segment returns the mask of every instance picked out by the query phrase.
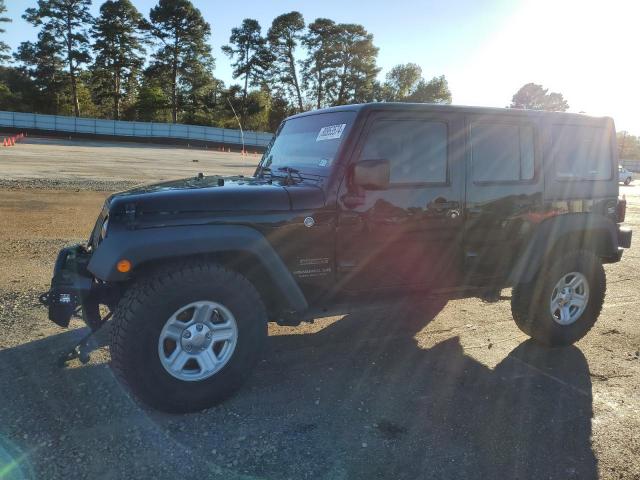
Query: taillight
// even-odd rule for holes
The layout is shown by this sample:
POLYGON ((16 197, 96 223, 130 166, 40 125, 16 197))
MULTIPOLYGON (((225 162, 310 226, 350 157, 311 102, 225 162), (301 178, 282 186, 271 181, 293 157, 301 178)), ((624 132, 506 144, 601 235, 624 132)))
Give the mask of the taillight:
POLYGON ((627 205, 626 198, 623 194, 622 198, 619 198, 616 207, 616 217, 618 222, 620 223, 624 222, 626 214, 626 207, 627 205))

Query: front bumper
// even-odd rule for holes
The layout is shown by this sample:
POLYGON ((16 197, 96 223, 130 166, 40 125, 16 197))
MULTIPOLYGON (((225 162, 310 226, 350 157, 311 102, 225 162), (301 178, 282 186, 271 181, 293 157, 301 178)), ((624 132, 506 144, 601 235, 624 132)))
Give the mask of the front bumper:
POLYGON ((92 255, 82 244, 61 249, 55 263, 53 276, 49 292, 42 296, 42 302, 48 306, 50 320, 64 328, 68 327, 71 318, 81 310, 83 319, 95 331, 101 322, 99 312, 99 294, 101 287, 86 268, 92 255))

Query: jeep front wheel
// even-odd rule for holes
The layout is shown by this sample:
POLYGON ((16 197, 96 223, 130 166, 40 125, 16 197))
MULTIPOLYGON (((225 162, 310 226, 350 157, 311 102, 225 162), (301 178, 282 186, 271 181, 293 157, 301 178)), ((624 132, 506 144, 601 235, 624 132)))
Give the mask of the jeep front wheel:
POLYGON ((258 293, 251 283, 241 275, 215 264, 171 266, 140 280, 130 287, 116 309, 111 344, 112 365, 118 377, 144 402, 157 409, 177 413, 196 411, 215 405, 233 393, 247 377, 261 354, 267 338, 266 312, 258 293))
POLYGON ((592 252, 583 250, 569 252, 552 260, 550 268, 538 274, 534 282, 516 285, 513 290, 511 306, 514 320, 519 328, 538 342, 551 346, 569 345, 584 337, 596 322, 603 304, 606 287, 606 278, 602 263, 592 252))

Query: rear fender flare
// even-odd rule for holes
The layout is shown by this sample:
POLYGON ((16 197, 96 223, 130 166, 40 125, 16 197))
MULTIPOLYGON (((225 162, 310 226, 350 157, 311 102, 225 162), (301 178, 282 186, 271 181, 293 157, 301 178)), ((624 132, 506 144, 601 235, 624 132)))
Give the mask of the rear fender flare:
POLYGON ((539 224, 529 241, 522 249, 522 253, 511 272, 508 279, 508 284, 513 285, 532 281, 544 259, 561 240, 565 240, 579 248, 588 248, 594 250, 597 255, 604 258, 616 255, 618 245, 617 238, 617 226, 612 220, 602 215, 577 213, 575 214, 564 214, 546 220, 539 224))

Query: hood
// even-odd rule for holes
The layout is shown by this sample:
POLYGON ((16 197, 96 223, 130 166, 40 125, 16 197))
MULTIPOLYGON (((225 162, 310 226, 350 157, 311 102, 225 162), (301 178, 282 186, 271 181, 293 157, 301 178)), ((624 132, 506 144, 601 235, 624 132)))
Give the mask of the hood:
POLYGON ((124 212, 128 205, 134 204, 137 212, 148 214, 159 213, 201 212, 286 211, 297 208, 304 208, 311 204, 322 205, 324 201, 322 190, 315 184, 309 183, 287 186, 274 179, 273 182, 253 177, 241 177, 204 176, 188 178, 137 187, 111 196, 108 201, 111 212, 124 212), (290 191, 294 191, 293 196, 290 191))

